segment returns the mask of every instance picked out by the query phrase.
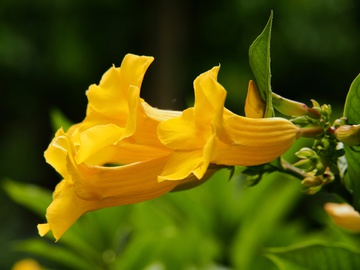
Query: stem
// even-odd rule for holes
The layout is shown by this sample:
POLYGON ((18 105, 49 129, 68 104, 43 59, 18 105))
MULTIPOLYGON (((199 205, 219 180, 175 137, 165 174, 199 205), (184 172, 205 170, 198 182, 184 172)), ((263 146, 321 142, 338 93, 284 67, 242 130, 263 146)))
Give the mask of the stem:
POLYGON ((310 127, 300 128, 301 132, 301 137, 311 138, 315 138, 321 136, 324 132, 324 128, 320 126, 314 126, 310 127))
POLYGON ((286 173, 295 177, 301 180, 309 176, 309 175, 300 169, 299 169, 295 167, 291 164, 285 160, 281 158, 281 168, 279 168, 279 171, 285 173, 286 173))
POLYGON ((316 119, 320 119, 321 118, 321 114, 316 110, 313 108, 309 108, 308 106, 308 111, 307 115, 311 117, 316 119))

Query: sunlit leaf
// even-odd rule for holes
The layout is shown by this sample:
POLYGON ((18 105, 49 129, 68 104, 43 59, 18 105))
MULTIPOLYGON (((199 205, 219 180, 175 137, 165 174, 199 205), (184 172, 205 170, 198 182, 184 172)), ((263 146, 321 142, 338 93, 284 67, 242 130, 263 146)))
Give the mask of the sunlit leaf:
POLYGON ((339 270, 337 269, 355 270, 360 269, 360 249, 340 243, 328 243, 317 241, 310 242, 295 246, 275 248, 267 248, 264 254, 277 265, 280 270, 286 270, 290 269, 295 270, 339 270))
MULTIPOLYGON (((346 179, 350 184, 353 194, 353 203, 356 210, 360 211, 360 182, 359 178, 360 174, 360 146, 349 147, 345 146, 345 154, 348 164, 346 179)), ((344 110, 344 115, 348 120, 348 124, 360 124, 360 75, 358 75, 353 82, 350 87, 350 89, 346 99, 344 110)))
POLYGON ((255 77, 258 88, 262 98, 266 103, 266 107, 264 117, 272 117, 274 114, 272 103, 271 77, 270 58, 270 50, 271 32, 273 16, 272 11, 270 17, 263 31, 255 40, 252 44, 249 49, 249 60, 250 66, 255 77))

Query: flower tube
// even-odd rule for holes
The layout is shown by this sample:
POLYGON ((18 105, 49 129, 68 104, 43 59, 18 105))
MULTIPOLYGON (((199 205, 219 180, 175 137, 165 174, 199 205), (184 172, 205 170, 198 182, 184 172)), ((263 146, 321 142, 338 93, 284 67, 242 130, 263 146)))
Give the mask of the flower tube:
POLYGON ((249 118, 236 115, 224 107, 226 91, 217 81, 219 67, 215 67, 209 71, 202 74, 194 81, 195 95, 195 103, 193 107, 183 111, 182 115, 160 123, 158 129, 158 135, 162 143, 173 150, 163 172, 159 177, 159 181, 168 180, 178 180, 193 174, 201 179, 210 163, 229 166, 252 166, 269 162, 278 157, 289 149, 292 144, 301 134, 301 130, 289 121, 283 118, 249 118))

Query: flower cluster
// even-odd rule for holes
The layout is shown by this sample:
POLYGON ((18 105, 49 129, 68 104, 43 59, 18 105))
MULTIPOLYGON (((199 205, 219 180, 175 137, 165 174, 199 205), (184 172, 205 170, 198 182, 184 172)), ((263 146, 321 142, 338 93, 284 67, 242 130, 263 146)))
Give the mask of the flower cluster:
POLYGON ((291 122, 283 118, 253 118, 236 115, 224 107, 226 91, 217 81, 219 67, 215 67, 197 77, 194 82, 195 98, 194 106, 183 111, 162 110, 152 107, 139 96, 143 76, 154 58, 127 54, 120 68, 112 67, 103 75, 99 85, 91 85, 87 92, 88 104, 85 119, 80 123, 74 125, 66 132, 62 129, 58 130, 45 153, 46 160, 63 178, 54 191, 53 200, 46 212, 47 223, 38 225, 40 235, 44 235, 51 230, 56 240, 84 213, 106 207, 135 203, 155 198, 175 189, 201 184, 220 168, 224 166, 249 166, 267 163, 278 157, 286 151, 300 135, 300 130, 291 122))

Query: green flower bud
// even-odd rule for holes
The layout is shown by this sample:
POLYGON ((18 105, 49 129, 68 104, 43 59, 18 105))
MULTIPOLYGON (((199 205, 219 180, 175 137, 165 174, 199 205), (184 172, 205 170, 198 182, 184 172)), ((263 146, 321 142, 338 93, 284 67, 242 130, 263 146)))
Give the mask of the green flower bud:
POLYGON ((336 129, 334 133, 336 138, 341 142, 348 146, 355 146, 359 144, 360 144, 360 125, 343 125, 336 129))
POLYGON ((312 195, 316 193, 321 190, 323 183, 321 180, 321 177, 317 176, 318 177, 307 177, 302 180, 301 183, 303 185, 304 189, 303 191, 307 194, 310 195, 312 195))
POLYGON ((313 149, 306 147, 301 148, 297 153, 296 151, 295 155, 299 158, 309 158, 316 157, 317 155, 317 154, 313 149))
POLYGON ((272 99, 274 108, 280 112, 281 113, 288 116, 301 116, 308 115, 315 118, 319 118, 320 114, 315 110, 308 107, 303 103, 295 101, 282 97, 281 96, 274 93, 272 93, 272 99))
POLYGON ((293 166, 294 166, 307 172, 313 171, 316 167, 317 161, 313 159, 302 159, 293 164, 293 166))

